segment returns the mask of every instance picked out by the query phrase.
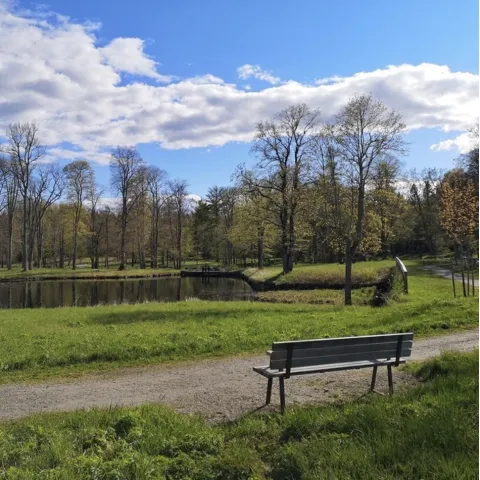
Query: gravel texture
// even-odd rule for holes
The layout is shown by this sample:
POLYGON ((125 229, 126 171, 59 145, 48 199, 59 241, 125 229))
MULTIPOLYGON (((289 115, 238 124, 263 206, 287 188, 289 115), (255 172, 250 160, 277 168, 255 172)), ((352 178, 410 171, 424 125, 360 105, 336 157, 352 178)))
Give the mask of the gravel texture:
MULTIPOLYGON (((84 408, 135 405, 150 403, 162 403, 174 408, 178 412, 200 414, 212 422, 231 421, 247 413, 279 410, 278 382, 274 381, 271 406, 264 407, 267 379, 252 371, 253 366, 268 364, 266 355, 259 355, 189 362, 166 366, 152 366, 117 370, 106 374, 97 374, 72 381, 52 381, 36 384, 8 384, 0 387, 0 421, 18 419, 35 413, 59 411, 70 411, 84 408)), ((327 402, 358 398, 368 391, 371 373, 370 369, 293 377, 285 382, 287 405, 327 402)), ((478 347, 478 329, 414 341, 412 360, 421 360, 437 355, 444 350, 468 351, 478 347)), ((416 383, 414 378, 405 372, 394 369, 395 390, 416 383)), ((379 369, 377 377, 377 391, 388 392, 386 369, 379 369)))

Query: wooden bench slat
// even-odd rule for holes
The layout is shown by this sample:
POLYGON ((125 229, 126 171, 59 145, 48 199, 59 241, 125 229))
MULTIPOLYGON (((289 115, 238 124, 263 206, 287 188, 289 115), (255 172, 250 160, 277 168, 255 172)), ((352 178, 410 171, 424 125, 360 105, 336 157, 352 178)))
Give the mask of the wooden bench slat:
MULTIPOLYGON (((364 361, 374 361, 378 359, 396 359, 397 353, 396 348, 384 351, 379 351, 341 354, 300 358, 293 357, 291 361, 291 368, 320 365, 324 365, 364 361)), ((269 368, 276 369, 286 368, 287 363, 286 359, 275 360, 271 359, 269 368)), ((400 355, 400 357, 409 357, 411 354, 411 348, 402 348, 400 355)))
MULTIPOLYGON (((396 364, 395 360, 380 359, 376 361, 370 361, 352 362, 324 365, 296 368, 291 368, 290 376, 319 373, 323 373, 335 371, 341 371, 345 370, 377 367, 381 366, 394 365, 396 364)), ((275 378, 280 377, 284 377, 286 374, 285 370, 281 371, 269 368, 269 366, 265 366, 261 367, 254 367, 253 370, 258 373, 262 374, 263 376, 275 378)), ((398 364, 402 364, 406 363, 406 359, 401 358, 398 364)))
POLYGON ((397 334, 376 335, 327 339, 318 339, 282 342, 273 342, 271 351, 267 351, 267 355, 270 356, 270 365, 262 367, 253 367, 254 371, 268 378, 266 404, 270 403, 273 378, 279 378, 281 413, 285 411, 285 394, 284 381, 291 376, 357 369, 368 368, 373 369, 370 391, 374 391, 378 366, 387 366, 389 393, 393 395, 393 386, 392 367, 406 362, 406 357, 410 357, 413 345, 413 333, 401 333, 397 334))
MULTIPOLYGON (((390 350, 396 352, 398 341, 394 342, 370 344, 370 343, 355 345, 347 345, 327 347, 299 349, 294 348, 292 352, 292 359, 327 356, 337 354, 359 353, 364 352, 386 351, 390 350)), ((270 351, 266 353, 271 357, 271 361, 286 360, 288 354, 287 350, 280 350, 270 351)), ((402 341, 402 348, 412 348, 414 342, 410 340, 408 341, 402 341)))
POLYGON ((347 337, 342 338, 320 339, 299 340, 295 341, 275 342, 272 345, 272 350, 276 351, 283 350, 288 350, 289 346, 293 345, 294 349, 314 348, 318 348, 332 346, 352 345, 386 343, 396 342, 401 336, 403 341, 413 340, 413 333, 403 333, 401 334, 392 334, 367 336, 347 337))

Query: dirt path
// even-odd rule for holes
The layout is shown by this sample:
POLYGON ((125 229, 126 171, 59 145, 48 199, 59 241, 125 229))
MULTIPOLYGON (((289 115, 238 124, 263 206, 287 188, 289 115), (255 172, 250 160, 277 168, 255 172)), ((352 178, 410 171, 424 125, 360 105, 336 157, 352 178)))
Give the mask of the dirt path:
MULTIPOLYGON (((264 403, 266 388, 266 379, 252 371, 252 366, 266 364, 266 355, 182 363, 178 365, 123 369, 110 374, 98 375, 72 383, 47 382, 40 384, 13 384, 0 386, 0 420, 17 419, 37 412, 68 411, 84 408, 142 404, 149 403, 164 403, 183 413, 200 413, 212 422, 227 421, 259 409, 264 403)), ((330 373, 293 378, 286 382, 287 406, 295 403, 330 402, 343 398, 359 397, 368 390, 371 371, 353 371, 330 373)), ((414 342, 413 360, 420 360, 437 355, 443 350, 452 349, 462 351, 470 350, 478 346, 478 329, 414 342)), ((396 388, 416 382, 411 376, 395 370, 394 377, 396 388)), ((377 386, 378 391, 386 391, 386 372, 379 371, 377 386)), ((271 404, 267 409, 278 410, 278 388, 275 381, 271 404)))
MULTIPOLYGON (((432 265, 428 266, 423 267, 424 270, 428 270, 433 272, 436 274, 445 278, 451 279, 451 270, 432 265)), ((455 280, 461 282, 462 278, 461 274, 455 273, 454 276, 455 280)), ((474 284, 477 288, 479 285, 479 281, 478 279, 474 279, 474 284)), ((466 282, 466 277, 465 280, 466 282)))

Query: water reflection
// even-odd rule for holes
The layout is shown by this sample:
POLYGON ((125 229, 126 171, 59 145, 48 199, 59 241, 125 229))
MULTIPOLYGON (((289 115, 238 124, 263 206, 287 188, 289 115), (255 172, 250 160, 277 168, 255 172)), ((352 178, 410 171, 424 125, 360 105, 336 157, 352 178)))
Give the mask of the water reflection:
POLYGON ((206 281, 199 277, 177 277, 171 278, 120 280, 93 280, 35 281, 0 283, 0 308, 37 308, 42 307, 51 308, 65 306, 91 306, 101 304, 139 303, 152 302, 179 301, 195 298, 206 300, 245 300, 251 298, 252 292, 250 286, 242 280, 233 278, 211 278, 206 281))

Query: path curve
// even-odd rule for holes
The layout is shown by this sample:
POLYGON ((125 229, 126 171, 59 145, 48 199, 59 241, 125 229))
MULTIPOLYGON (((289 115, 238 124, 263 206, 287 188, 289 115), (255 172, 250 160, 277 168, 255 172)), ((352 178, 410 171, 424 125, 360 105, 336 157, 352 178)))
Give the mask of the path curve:
MULTIPOLYGON (((83 408, 136 405, 151 403, 163 403, 180 412, 201 414, 212 422, 230 421, 244 414, 257 410, 263 405, 266 391, 266 380, 252 371, 252 366, 266 364, 266 355, 188 362, 170 366, 154 366, 123 369, 106 374, 99 374, 73 382, 63 383, 51 381, 39 384, 8 384, 0 387, 0 420, 15 420, 35 413, 59 411, 70 411, 83 408)), ((329 402, 358 397, 367 391, 369 385, 370 369, 305 376, 293 378, 286 382, 287 405, 307 403, 329 402)), ((415 341, 412 359, 420 360, 440 354, 444 350, 468 351, 478 347, 478 329, 415 341)), ((414 383, 414 379, 406 373, 396 370, 394 377, 396 387, 414 383)), ((278 410, 278 388, 275 381, 271 406, 261 410, 278 410)), ((379 372, 376 388, 380 391, 386 391, 386 372, 379 372)))
MULTIPOLYGON (((445 278, 450 279, 451 279, 451 270, 442 268, 434 265, 429 265, 431 266, 426 266, 422 268, 425 270, 431 271, 434 273, 445 278)), ((454 277, 456 281, 461 282, 462 278, 461 274, 456 273, 455 272, 454 277)), ((478 279, 474 279, 474 284, 477 288, 479 285, 479 281, 478 279)), ((465 278, 465 283, 467 280, 465 276, 465 278)))

